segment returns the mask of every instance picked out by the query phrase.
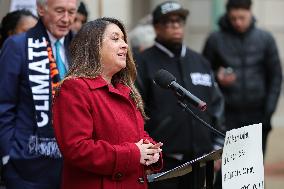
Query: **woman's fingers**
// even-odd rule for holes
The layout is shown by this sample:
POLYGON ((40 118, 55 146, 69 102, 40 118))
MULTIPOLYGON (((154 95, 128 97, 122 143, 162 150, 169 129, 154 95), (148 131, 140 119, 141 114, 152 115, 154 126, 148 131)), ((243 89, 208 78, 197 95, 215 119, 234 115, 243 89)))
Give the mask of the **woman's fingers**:
POLYGON ((150 148, 156 149, 161 148, 159 147, 163 146, 163 143, 161 142, 159 142, 157 143, 150 148))
POLYGON ((159 153, 157 153, 155 154, 150 157, 149 158, 146 162, 146 164, 147 166, 157 162, 158 161, 160 156, 159 157, 159 153))
POLYGON ((141 157, 140 158, 140 163, 144 165, 149 165, 154 163, 158 161, 159 159, 159 153, 163 150, 160 147, 164 144, 160 142, 154 145, 147 140, 148 139, 144 140, 142 138, 139 142, 135 143, 137 146, 139 148, 141 157))

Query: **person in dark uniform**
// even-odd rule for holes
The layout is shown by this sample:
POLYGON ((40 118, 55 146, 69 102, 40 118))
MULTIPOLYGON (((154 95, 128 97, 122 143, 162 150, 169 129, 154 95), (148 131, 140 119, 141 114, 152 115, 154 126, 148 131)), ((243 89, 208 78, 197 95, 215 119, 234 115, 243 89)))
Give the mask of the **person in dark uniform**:
MULTIPOLYGON (((223 98, 214 79, 213 73, 207 60, 200 55, 189 48, 183 43, 185 24, 189 11, 176 2, 168 1, 157 6, 153 12, 153 24, 156 34, 155 45, 142 52, 137 60, 138 77, 137 86, 140 91, 145 104, 145 110, 150 119, 146 123, 145 128, 154 139, 164 143, 163 151, 164 167, 164 171, 175 167, 211 151, 214 149, 214 139, 219 138, 212 134, 210 130, 204 126, 187 113, 177 104, 177 100, 173 92, 165 90, 154 84, 153 79, 156 72, 162 68, 173 74, 181 85, 198 97, 207 103, 208 109, 206 112, 201 112, 195 108, 191 108, 194 112, 204 120, 217 128, 222 125, 223 105, 223 98)), ((150 188, 162 189, 201 188, 193 180, 193 174, 187 174, 187 175, 173 179, 158 182, 150 184, 150 188)), ((205 175, 200 175, 201 180, 205 175)))

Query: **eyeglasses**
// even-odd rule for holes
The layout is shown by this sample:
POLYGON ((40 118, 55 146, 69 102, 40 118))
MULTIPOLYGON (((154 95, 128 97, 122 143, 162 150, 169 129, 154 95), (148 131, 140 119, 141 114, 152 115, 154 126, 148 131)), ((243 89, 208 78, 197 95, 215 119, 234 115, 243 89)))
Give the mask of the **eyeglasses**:
POLYGON ((169 18, 171 19, 166 19, 161 21, 160 23, 166 27, 174 27, 176 23, 178 26, 184 26, 185 24, 185 19, 181 18, 174 18, 176 19, 169 18))

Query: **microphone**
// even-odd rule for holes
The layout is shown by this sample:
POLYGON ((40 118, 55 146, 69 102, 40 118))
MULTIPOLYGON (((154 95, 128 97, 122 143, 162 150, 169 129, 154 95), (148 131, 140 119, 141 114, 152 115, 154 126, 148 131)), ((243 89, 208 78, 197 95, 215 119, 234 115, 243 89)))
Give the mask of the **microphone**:
POLYGON ((173 90, 181 101, 185 100, 185 98, 188 102, 202 111, 205 111, 207 107, 205 102, 204 102, 184 88, 176 82, 176 78, 170 73, 167 71, 163 69, 161 69, 155 74, 154 78, 154 82, 160 86, 160 87, 168 89, 169 88, 173 90))

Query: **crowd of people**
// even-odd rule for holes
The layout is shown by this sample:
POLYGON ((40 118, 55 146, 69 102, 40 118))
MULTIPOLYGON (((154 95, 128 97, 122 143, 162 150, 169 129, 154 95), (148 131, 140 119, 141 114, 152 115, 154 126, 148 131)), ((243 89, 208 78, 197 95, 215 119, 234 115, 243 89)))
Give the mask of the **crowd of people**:
MULTIPOLYGON (((193 112, 216 129, 224 133, 229 130, 256 123, 262 123, 263 153, 265 154, 267 140, 272 127, 271 118, 276 108, 281 89, 282 75, 281 64, 275 40, 270 33, 257 27, 251 8, 252 0, 227 0, 226 11, 219 21, 220 30, 209 34, 202 53, 195 52, 184 43, 186 33, 185 28, 189 15, 189 10, 176 1, 166 1, 156 6, 151 15, 152 19, 147 25, 148 31, 154 32, 152 46, 135 44, 133 49, 128 39, 128 35, 122 22, 114 18, 99 18, 88 22, 88 12, 84 4, 76 0, 36 0, 38 16, 26 10, 19 10, 6 14, 1 23, 0 56, 0 145, 1 177, 7 189, 42 189, 109 188, 192 189, 204 187, 205 170, 198 172, 199 182, 195 182, 195 175, 191 174, 154 183, 147 183, 147 175, 170 169, 222 147, 223 138, 213 133, 201 123, 185 112, 178 104, 174 93, 160 88, 153 81, 158 70, 165 69, 176 77, 175 81, 207 103, 207 110, 202 112, 190 105, 193 112)), ((222 188, 220 159, 215 165, 216 176, 214 188, 222 188)), ((142 42, 137 35, 135 41, 142 42)))

